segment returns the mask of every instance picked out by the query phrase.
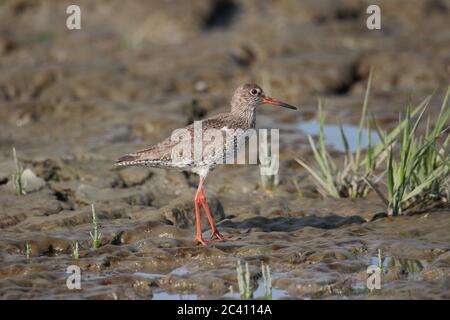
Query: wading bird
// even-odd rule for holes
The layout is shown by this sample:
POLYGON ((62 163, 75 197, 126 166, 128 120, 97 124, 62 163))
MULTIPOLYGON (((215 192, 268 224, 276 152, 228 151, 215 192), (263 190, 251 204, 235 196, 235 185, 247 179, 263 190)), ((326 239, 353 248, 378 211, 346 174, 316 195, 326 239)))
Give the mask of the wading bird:
POLYGON ((240 132, 236 135, 242 135, 246 130, 255 128, 256 108, 262 104, 269 104, 297 110, 296 107, 267 96, 257 84, 244 84, 236 89, 231 100, 231 111, 227 113, 222 113, 201 121, 201 135, 196 141, 195 124, 191 124, 183 130, 188 133, 189 146, 201 143, 204 148, 201 156, 197 157, 190 152, 174 160, 174 150, 179 146, 180 140, 169 137, 160 143, 146 149, 124 155, 117 160, 116 165, 121 166, 142 166, 162 168, 171 168, 189 171, 199 175, 200 179, 194 202, 196 218, 196 241, 206 246, 210 241, 203 239, 200 218, 200 206, 203 207, 211 227, 211 239, 222 241, 238 239, 225 237, 218 231, 208 206, 204 190, 204 183, 209 171, 219 164, 225 163, 224 157, 228 157, 230 153, 234 153, 243 146, 236 145, 236 140, 245 143, 245 139, 233 139, 220 146, 224 152, 216 152, 218 148, 206 148, 211 141, 205 141, 203 133, 210 129, 240 132))

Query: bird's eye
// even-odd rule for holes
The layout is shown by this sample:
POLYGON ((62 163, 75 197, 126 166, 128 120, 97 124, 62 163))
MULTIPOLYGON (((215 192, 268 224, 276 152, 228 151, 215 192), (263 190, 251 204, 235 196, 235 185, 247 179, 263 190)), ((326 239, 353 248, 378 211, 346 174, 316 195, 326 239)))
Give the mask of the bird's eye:
POLYGON ((253 89, 249 92, 253 95, 257 95, 261 92, 257 89, 255 88, 253 89))

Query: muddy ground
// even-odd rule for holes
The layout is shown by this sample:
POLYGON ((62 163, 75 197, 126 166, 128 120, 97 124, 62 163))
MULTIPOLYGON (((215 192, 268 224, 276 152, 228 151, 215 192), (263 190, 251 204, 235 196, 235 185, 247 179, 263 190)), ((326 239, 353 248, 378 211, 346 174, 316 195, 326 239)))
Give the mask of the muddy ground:
MULTIPOLYGON (((326 99, 327 122, 357 125, 370 66, 375 67, 370 110, 386 130, 394 127, 408 100, 414 105, 436 89, 429 111, 431 118, 435 117, 450 79, 450 4, 444 0, 372 1, 382 7, 382 31, 369 31, 365 26, 365 1, 177 1, 78 1, 82 10, 82 30, 70 31, 65 28, 66 1, 8 1, 0 3, 0 298, 5 299, 156 299, 237 298, 236 262, 248 261, 257 297, 262 296, 261 261, 271 267, 275 299, 293 298, 450 299, 450 209, 402 217, 371 219, 386 209, 373 192, 359 200, 321 198, 305 171, 294 161, 294 157, 313 159, 301 124, 315 119, 318 98, 326 99), (303 107, 296 113, 264 105, 258 112, 257 127, 281 128, 279 186, 271 191, 263 190, 258 166, 228 166, 217 169, 208 176, 206 191, 221 232, 242 239, 206 247, 194 244, 193 198, 198 181, 196 177, 182 172, 140 168, 118 169, 112 165, 120 155, 154 144, 177 128, 204 117, 225 111, 235 86, 254 80, 273 96, 303 107), (36 174, 26 196, 17 196, 11 186, 13 145, 23 165, 36 174), (383 258, 382 289, 370 292, 365 288, 367 266, 377 263, 378 248, 383 258), (101 232, 101 247, 90 250, 91 203, 95 204, 101 232), (82 268, 82 290, 66 289, 67 266, 74 264, 82 268), (80 247, 80 260, 74 260, 70 255, 77 240, 80 247), (25 243, 31 248, 30 259, 26 258, 25 243), (298 194, 294 181, 302 188, 302 197, 298 194)), ((205 237, 210 233, 204 219, 205 237)), ((342 161, 342 152, 332 154, 342 161)))

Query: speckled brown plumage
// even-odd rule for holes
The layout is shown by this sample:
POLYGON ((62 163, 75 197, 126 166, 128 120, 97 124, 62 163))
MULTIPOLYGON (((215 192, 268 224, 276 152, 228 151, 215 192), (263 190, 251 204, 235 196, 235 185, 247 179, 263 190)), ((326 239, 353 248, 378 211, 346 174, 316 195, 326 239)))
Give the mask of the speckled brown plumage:
MULTIPOLYGON (((172 141, 171 137, 168 137, 160 143, 145 149, 140 150, 133 153, 127 154, 117 160, 117 164, 121 166, 126 166, 135 165, 157 167, 172 167, 171 160, 172 148, 179 144, 181 141, 172 141)), ((202 138, 204 132, 209 129, 226 130, 232 130, 239 129, 246 130, 255 127, 254 114, 254 110, 253 113, 243 118, 240 114, 228 113, 223 113, 201 121, 202 127, 202 138)), ((184 128, 190 133, 192 147, 194 144, 194 125, 192 124, 184 128)), ((204 138, 202 141, 203 148, 206 149, 212 142, 204 138)), ((208 158, 208 154, 203 154, 203 158, 208 158)), ((194 159, 193 153, 190 158, 194 159)), ((178 169, 189 169, 184 167, 178 169)), ((190 165, 195 166, 195 162, 190 165)), ((224 134, 224 142, 225 140, 225 132, 224 134)), ((235 152, 237 148, 235 145, 235 152)))

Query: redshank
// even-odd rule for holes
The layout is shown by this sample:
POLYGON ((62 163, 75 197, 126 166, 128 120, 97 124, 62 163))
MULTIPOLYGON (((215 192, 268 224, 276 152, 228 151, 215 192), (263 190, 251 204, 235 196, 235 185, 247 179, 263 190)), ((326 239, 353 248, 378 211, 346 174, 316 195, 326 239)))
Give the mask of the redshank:
POLYGON ((204 190, 204 182, 210 170, 220 164, 227 163, 224 159, 232 153, 241 148, 240 144, 245 143, 245 139, 231 139, 232 148, 229 141, 224 143, 223 148, 224 152, 214 152, 218 149, 206 147, 212 142, 209 138, 207 142, 204 137, 207 130, 233 131, 243 135, 246 130, 255 128, 256 117, 255 112, 257 107, 262 104, 269 104, 297 110, 296 107, 265 95, 262 89, 257 84, 244 84, 236 89, 231 100, 231 111, 227 113, 222 113, 201 121, 201 132, 200 137, 197 136, 195 123, 181 129, 188 133, 188 139, 192 146, 199 143, 205 146, 200 157, 195 157, 192 152, 181 160, 174 161, 174 151, 180 141, 171 137, 149 148, 125 155, 119 158, 116 163, 119 166, 144 166, 162 168, 171 168, 190 171, 200 176, 199 183, 194 200, 196 219, 196 241, 206 246, 211 241, 203 239, 200 218, 200 206, 203 207, 211 228, 211 240, 225 241, 238 239, 225 237, 218 231, 208 206, 204 190))

